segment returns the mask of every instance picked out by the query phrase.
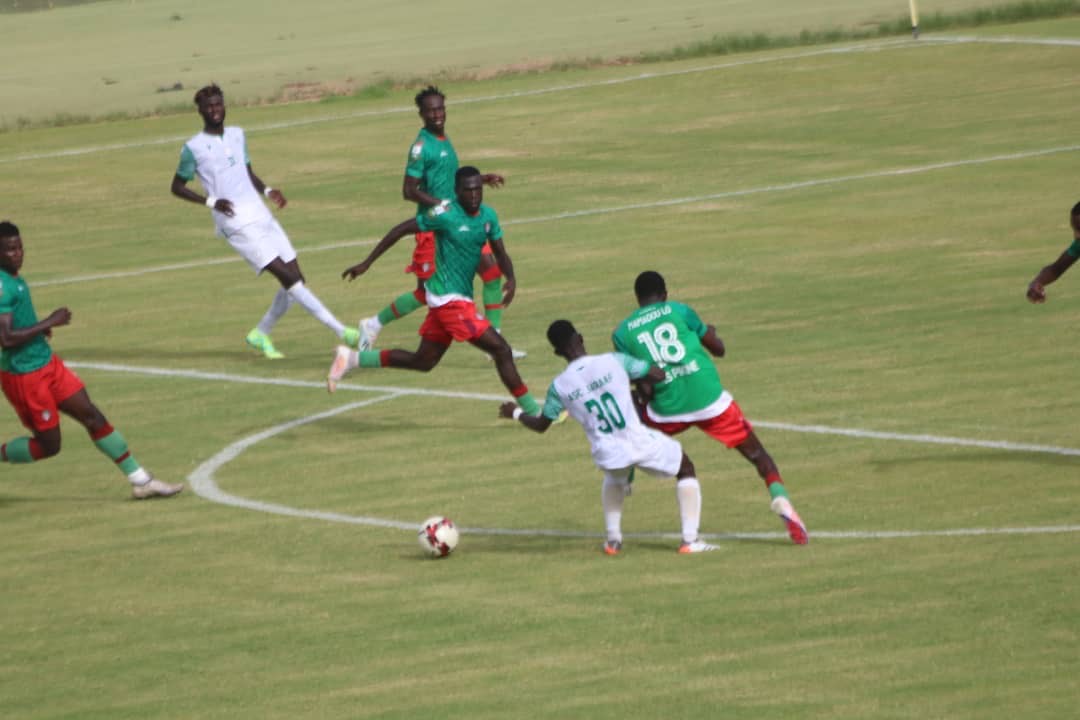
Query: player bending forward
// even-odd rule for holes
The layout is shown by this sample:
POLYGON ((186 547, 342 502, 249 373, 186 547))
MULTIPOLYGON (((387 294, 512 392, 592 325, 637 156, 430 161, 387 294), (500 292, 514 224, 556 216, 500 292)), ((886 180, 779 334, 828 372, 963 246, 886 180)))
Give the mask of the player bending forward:
POLYGON ((550 385, 540 416, 532 416, 510 401, 500 406, 500 416, 515 419, 536 432, 543 433, 553 424, 564 409, 583 427, 590 443, 593 461, 603 473, 602 501, 606 530, 605 554, 618 555, 622 546, 621 518, 625 497, 630 494, 631 473, 635 467, 657 476, 677 478, 676 493, 681 520, 682 540, 678 552, 684 554, 716 550, 716 546, 701 541, 698 536, 702 500, 700 487, 693 464, 677 441, 642 425, 635 410, 630 389, 630 379, 640 380, 647 385, 664 380, 664 372, 649 363, 620 353, 587 355, 582 337, 568 320, 556 320, 548 329, 547 336, 556 353, 567 360, 568 366, 550 385))
POLYGON ((47 340, 53 328, 68 325, 71 320, 71 312, 66 306, 56 310, 39 322, 25 280, 19 274, 25 256, 19 229, 12 222, 0 222, 0 379, 4 393, 25 427, 33 433, 33 437, 17 437, 0 446, 0 460, 10 463, 30 463, 57 455, 62 447, 58 410, 78 420, 86 429, 97 448, 112 460, 127 477, 132 486, 132 496, 136 499, 173 496, 183 490, 183 484, 169 484, 154 478, 135 459, 122 435, 114 429, 97 407, 93 405, 82 382, 51 349, 47 340))

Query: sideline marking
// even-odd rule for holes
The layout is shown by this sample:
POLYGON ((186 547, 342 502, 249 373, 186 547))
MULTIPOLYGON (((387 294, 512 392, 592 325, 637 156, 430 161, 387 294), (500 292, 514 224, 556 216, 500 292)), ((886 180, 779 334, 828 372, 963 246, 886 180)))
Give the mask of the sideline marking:
MULTIPOLYGON (((530 218, 510 219, 501 223, 504 227, 557 221, 576 218, 666 207, 723 199, 779 192, 786 192, 858 181, 915 175, 930 172, 992 163, 1027 159, 1080 151, 1080 144, 1002 154, 964 160, 944 161, 925 165, 874 171, 849 175, 813 179, 775 185, 770 185, 650 202, 566 212, 530 218)), ((223 257, 129 270, 35 281, 34 287, 70 284, 129 277, 238 262, 242 259, 235 256, 223 257)), ((374 245, 377 240, 357 240, 336 242, 302 249, 305 254, 354 247, 374 245)))
MULTIPOLYGON (((232 443, 198 466, 187 478, 194 492, 209 501, 233 507, 292 517, 414 531, 419 523, 314 510, 306 510, 239 497, 221 490, 215 479, 216 471, 238 457, 250 447, 284 432, 356 409, 409 395, 497 401, 505 398, 501 395, 422 389, 364 386, 341 383, 338 389, 385 393, 379 397, 350 403, 328 410, 282 423, 232 443)), ((837 435, 865 439, 876 439, 986 448, 1005 451, 1080 456, 1080 449, 930 435, 914 435, 822 426, 755 421, 755 425, 787 431, 837 435)), ((1035 527, 969 528, 918 531, 908 530, 886 531, 815 531, 810 536, 823 539, 879 539, 1068 533, 1080 531, 1080 524, 1035 527)), ((72 367, 133 374, 307 388, 322 388, 324 383, 186 370, 73 361, 67 364, 72 367)), ((462 532, 478 535, 577 537, 602 537, 601 533, 539 529, 480 528, 461 527, 462 532)), ((702 536, 714 539, 786 539, 785 532, 706 534, 702 536)), ((628 537, 678 538, 677 533, 628 533, 628 537)))

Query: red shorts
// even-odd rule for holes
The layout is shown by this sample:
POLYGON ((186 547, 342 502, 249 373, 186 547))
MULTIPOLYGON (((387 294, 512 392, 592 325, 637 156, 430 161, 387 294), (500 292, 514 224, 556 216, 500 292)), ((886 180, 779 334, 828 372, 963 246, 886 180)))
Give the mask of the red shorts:
POLYGON ((669 435, 674 435, 682 432, 690 427, 697 427, 710 436, 723 443, 729 448, 734 448, 746 440, 753 429, 751 424, 744 416, 736 402, 732 401, 729 407, 721 414, 707 419, 698 421, 663 423, 654 421, 651 417, 646 416, 646 423, 669 435))
POLYGON ((57 427, 59 423, 58 405, 84 388, 84 384, 76 374, 67 368, 60 358, 54 354, 49 362, 43 367, 28 373, 20 374, 0 372, 0 382, 4 393, 16 412, 24 426, 35 433, 57 427))
POLYGON ((482 335, 491 325, 489 321, 478 313, 474 302, 461 300, 451 302, 436 308, 430 308, 426 317, 419 330, 420 336, 426 340, 448 346, 455 340, 461 342, 474 340, 482 335))
POLYGON ((435 273, 435 262, 436 248, 434 232, 421 232, 415 234, 416 245, 413 252, 412 263, 404 269, 408 273, 413 273, 423 280, 429 279, 435 273))

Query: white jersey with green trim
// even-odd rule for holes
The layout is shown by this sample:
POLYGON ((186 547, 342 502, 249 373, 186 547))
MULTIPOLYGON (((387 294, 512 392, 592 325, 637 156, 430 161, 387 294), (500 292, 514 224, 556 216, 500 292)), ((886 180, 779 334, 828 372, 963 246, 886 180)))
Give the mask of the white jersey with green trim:
POLYGON ((240 127, 225 127, 222 135, 209 134, 204 131, 197 134, 187 141, 182 149, 177 175, 187 182, 197 176, 207 194, 214 197, 229 200, 233 206, 234 215, 230 217, 215 210, 211 212, 218 231, 226 237, 236 230, 247 225, 274 217, 251 181, 248 170, 249 161, 244 132, 240 127))
POLYGON ((642 424, 635 410, 631 395, 630 380, 644 377, 652 366, 648 363, 618 352, 599 355, 586 355, 571 361, 565 370, 553 380, 549 388, 542 412, 544 417, 554 421, 564 408, 574 420, 581 424, 590 443, 592 457, 598 468, 605 469, 620 469, 634 465, 639 461, 640 449, 655 445, 653 435, 657 433, 642 424))

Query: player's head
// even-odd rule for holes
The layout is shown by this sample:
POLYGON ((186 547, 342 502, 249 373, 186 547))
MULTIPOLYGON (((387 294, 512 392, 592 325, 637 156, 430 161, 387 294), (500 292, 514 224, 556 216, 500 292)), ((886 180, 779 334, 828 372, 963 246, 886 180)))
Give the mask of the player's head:
POLYGON ((1080 232, 1080 202, 1079 202, 1071 208, 1070 218, 1071 226, 1075 231, 1080 232))
POLYGON ((561 319, 552 322, 547 331, 547 338, 553 347, 556 354, 569 360, 580 355, 584 354, 584 340, 570 321, 561 319))
POLYGON ((225 110, 223 92, 220 87, 215 84, 210 84, 199 89, 194 96, 194 102, 207 127, 219 127, 223 124, 225 117, 225 110))
POLYGON ((667 296, 666 284, 663 278, 658 272, 652 271, 644 271, 636 278, 634 288, 639 305, 645 305, 666 300, 667 296))
POLYGON ((23 247, 19 229, 13 222, 0 220, 0 268, 11 274, 17 274, 23 263, 23 247))
POLYGON ((472 215, 478 212, 483 199, 483 176, 475 166, 463 166, 456 171, 455 178, 455 190, 458 201, 465 210, 472 215))
POLYGON ((419 110, 419 115, 424 123, 424 127, 430 132, 440 136, 444 131, 446 116, 444 95, 435 85, 429 85, 415 96, 415 102, 419 110))

